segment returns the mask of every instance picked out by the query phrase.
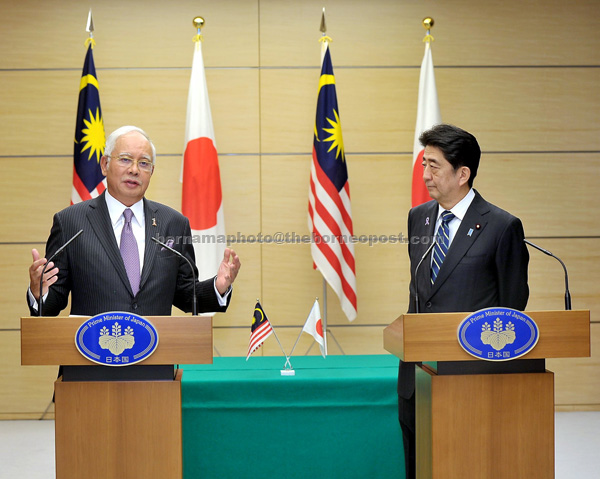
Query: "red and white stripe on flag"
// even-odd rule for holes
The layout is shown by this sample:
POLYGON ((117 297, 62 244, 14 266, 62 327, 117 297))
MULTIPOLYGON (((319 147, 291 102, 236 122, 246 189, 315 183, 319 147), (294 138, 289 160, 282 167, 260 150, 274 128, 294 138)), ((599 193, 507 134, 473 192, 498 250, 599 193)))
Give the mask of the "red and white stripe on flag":
POLYGON ((413 207, 428 201, 431 199, 422 177, 423 170, 422 165, 423 154, 424 150, 419 141, 419 136, 425 131, 436 125, 441 123, 441 116, 436 86, 430 42, 428 41, 425 46, 425 51, 420 72, 417 119, 416 123, 413 154, 412 187, 412 205, 413 207))
POLYGON ((323 327, 319 304, 317 299, 315 302, 308 316, 302 331, 312 335, 315 340, 319 345, 321 353, 324 358, 327 356, 327 352, 326 331, 323 327))
POLYGON ((248 360, 251 354, 262 345, 262 344, 274 331, 259 301, 257 301, 253 314, 253 320, 251 326, 251 332, 249 346, 246 360, 248 360))
POLYGON ((201 42, 198 38, 195 44, 187 107, 185 139, 185 147, 182 172, 182 213, 189 219, 192 232, 193 243, 200 280, 214 276, 217 272, 225 251, 225 232, 220 171, 202 55, 201 42))
POLYGON ((258 349, 267 338, 273 333, 273 329, 269 321, 265 320, 264 322, 251 332, 248 351, 246 361, 254 351, 258 349))
POLYGON ((311 252, 315 268, 319 270, 327 282, 339 298, 341 307, 350 322, 357 317, 357 296, 354 245, 351 239, 353 232, 349 184, 335 86, 335 79, 328 44, 324 40, 322 48, 322 65, 318 94, 310 178, 308 214, 308 227, 312 234, 311 252))
POLYGON ((106 188, 106 178, 100 183, 92 191, 88 191, 76 172, 74 167, 73 182, 71 198, 71 204, 74 204, 89 200, 90 199, 95 198, 103 193, 106 188))

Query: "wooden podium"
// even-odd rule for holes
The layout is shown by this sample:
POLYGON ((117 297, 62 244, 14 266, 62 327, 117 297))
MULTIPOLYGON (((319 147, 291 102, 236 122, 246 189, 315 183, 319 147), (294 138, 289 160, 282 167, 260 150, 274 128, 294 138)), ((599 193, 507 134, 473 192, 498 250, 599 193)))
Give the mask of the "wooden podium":
POLYGON ((212 363, 212 318, 186 316, 180 317, 146 317, 155 326, 159 337, 158 347, 150 357, 135 365, 117 368, 97 365, 80 354, 75 345, 75 333, 87 317, 21 317, 21 365, 94 366, 93 370, 121 370, 142 366, 141 371, 148 370, 147 366, 170 365, 174 375, 167 379, 88 380, 64 381, 62 375, 55 383, 55 438, 57 479, 161 479, 182 479, 181 386, 182 370, 171 367, 176 364, 193 364, 212 363))
MULTIPOLYGON (((403 314, 384 330, 384 348, 404 361, 411 362, 438 362, 417 365, 416 370, 416 405, 417 479, 554 479, 554 374, 548 370, 521 372, 507 361, 500 365, 477 359, 465 352, 458 342, 457 333, 460 323, 471 313, 441 313, 437 314, 403 314)), ((539 341, 532 351, 517 360, 527 369, 527 363, 544 364, 539 362, 547 358, 590 357, 590 311, 573 311, 525 311, 539 327, 539 341), (539 361, 520 361, 532 358, 539 361)))

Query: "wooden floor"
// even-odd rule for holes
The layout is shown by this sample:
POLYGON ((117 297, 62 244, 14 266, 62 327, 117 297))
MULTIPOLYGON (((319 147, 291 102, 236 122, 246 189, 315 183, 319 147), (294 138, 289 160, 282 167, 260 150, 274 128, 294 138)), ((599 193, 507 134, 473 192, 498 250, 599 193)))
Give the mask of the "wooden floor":
MULTIPOLYGON (((0 421, 0 479, 54 479, 54 420, 39 421, 0 421)), ((600 412, 562 412, 556 414, 556 479, 597 479, 600 468, 600 436, 597 432, 600 428, 600 412)), ((240 477, 253 477, 249 470, 247 476, 240 472, 240 477)))

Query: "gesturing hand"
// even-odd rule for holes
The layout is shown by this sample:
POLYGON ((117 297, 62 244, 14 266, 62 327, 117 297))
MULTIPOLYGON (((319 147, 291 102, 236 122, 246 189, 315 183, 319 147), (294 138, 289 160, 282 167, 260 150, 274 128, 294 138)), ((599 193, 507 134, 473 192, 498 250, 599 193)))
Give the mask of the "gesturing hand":
POLYGON ((219 267, 216 280, 216 285, 217 289, 221 295, 225 294, 226 292, 235 280, 241 265, 239 258, 233 249, 225 248, 224 257, 219 267))

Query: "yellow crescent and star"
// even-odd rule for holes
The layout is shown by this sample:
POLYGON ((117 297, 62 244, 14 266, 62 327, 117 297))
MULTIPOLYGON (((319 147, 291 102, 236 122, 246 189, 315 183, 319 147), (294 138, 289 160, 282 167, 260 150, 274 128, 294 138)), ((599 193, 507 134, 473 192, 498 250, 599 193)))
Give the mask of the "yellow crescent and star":
MULTIPOLYGON (((87 116, 89 120, 84 118, 85 127, 81 131, 84 135, 81 139, 82 148, 81 153, 89 149, 88 161, 95 157, 97 163, 99 163, 105 147, 105 133, 102 115, 97 107, 95 113, 88 109, 87 116)), ((98 88, 98 83, 96 78, 91 75, 86 75, 82 77, 80 85, 80 91, 84 88, 91 86, 98 88)))
MULTIPOLYGON (((258 322, 260 322, 264 319, 264 315, 263 311, 259 308, 255 308, 255 312, 259 312, 261 317, 258 322)), ((252 324, 253 326, 256 322, 256 315, 254 315, 253 318, 252 324)))
MULTIPOLYGON (((336 153, 336 159, 341 157, 341 161, 345 161, 344 148, 340 119, 337 111, 333 108, 334 119, 327 117, 327 122, 330 124, 331 128, 323 128, 323 131, 330 134, 330 136, 320 141, 316 124, 315 122, 315 138, 319 141, 331 142, 331 145, 327 152, 330 152, 335 148, 337 148, 336 153)), ((330 85, 335 85, 335 79, 334 75, 324 74, 320 76, 319 89, 319 93, 323 86, 330 85)))

